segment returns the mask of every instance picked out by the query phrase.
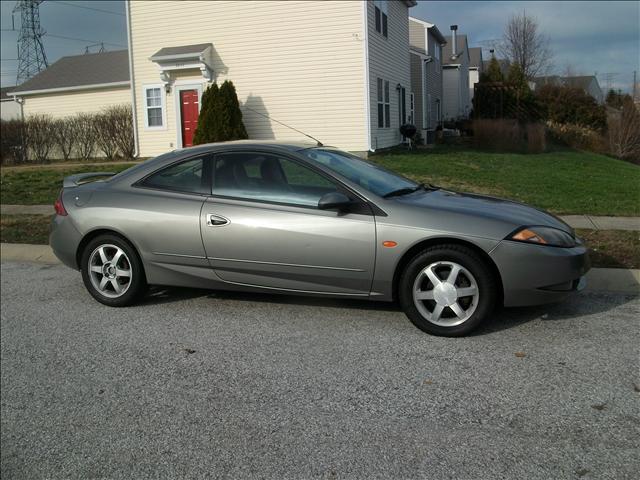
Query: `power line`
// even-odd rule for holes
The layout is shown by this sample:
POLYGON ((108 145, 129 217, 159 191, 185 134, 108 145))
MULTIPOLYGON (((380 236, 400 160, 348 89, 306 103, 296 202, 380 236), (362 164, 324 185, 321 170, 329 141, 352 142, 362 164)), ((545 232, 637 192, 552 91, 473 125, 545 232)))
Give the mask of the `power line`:
POLYGON ((55 5, 64 5, 72 7, 84 9, 104 13, 121 16, 125 16, 125 14, 118 12, 91 7, 80 5, 70 3, 62 1, 56 1, 54 2, 47 2, 48 5, 54 4, 55 5))
POLYGON ((113 43, 96 41, 97 40, 78 38, 65 36, 53 34, 47 32, 45 36, 56 38, 74 41, 84 42, 82 43, 100 44, 109 45, 118 47, 127 48, 127 46, 125 45, 113 43))

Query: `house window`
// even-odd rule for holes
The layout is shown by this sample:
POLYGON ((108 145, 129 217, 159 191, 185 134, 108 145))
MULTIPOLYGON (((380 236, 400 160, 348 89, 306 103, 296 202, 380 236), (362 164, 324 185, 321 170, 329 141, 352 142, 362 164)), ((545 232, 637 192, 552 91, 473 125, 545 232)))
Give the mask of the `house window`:
POLYGON ((414 94, 412 91, 410 94, 410 110, 409 123, 415 125, 415 99, 414 94))
POLYGON ((398 90, 399 120, 399 126, 405 124, 406 120, 406 91, 405 87, 399 86, 398 90))
POLYGON ((377 96, 378 118, 378 128, 390 128, 390 102, 389 81, 385 81, 379 77, 377 80, 377 96))
POLYGON ((376 31, 380 33, 385 37, 388 37, 388 9, 387 0, 374 0, 375 14, 375 21, 376 31))
POLYGON ((145 113, 145 127, 150 129, 159 128, 164 128, 165 108, 164 94, 162 86, 158 85, 146 86, 144 89, 145 113))
POLYGON ((434 50, 434 54, 435 60, 440 61, 441 50, 441 46, 438 44, 436 44, 434 50))

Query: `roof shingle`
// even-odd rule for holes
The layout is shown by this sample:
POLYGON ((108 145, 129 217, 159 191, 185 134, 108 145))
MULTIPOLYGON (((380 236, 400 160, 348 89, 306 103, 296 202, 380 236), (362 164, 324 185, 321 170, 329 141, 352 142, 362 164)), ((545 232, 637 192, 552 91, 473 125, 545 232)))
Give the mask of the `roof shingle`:
POLYGON ((82 87, 93 85, 105 84, 130 81, 128 55, 128 50, 116 51, 63 57, 50 66, 19 86, 14 88, 13 93, 55 89, 59 88, 82 87))

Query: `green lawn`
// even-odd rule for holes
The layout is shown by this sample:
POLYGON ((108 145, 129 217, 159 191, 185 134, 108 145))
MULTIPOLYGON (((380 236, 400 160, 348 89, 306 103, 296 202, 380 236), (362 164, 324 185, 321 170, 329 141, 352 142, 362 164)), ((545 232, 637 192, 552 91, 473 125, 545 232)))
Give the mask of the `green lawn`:
POLYGON ((45 166, 24 168, 3 168, 0 177, 0 203, 5 204, 20 204, 24 205, 53 204, 61 188, 64 177, 72 174, 96 171, 118 172, 130 167, 133 164, 115 164, 117 165, 85 166, 80 166, 65 168, 49 168, 45 166))
POLYGON ((558 214, 579 214, 633 216, 640 215, 640 167, 632 164, 597 154, 569 151, 563 151, 541 154, 515 154, 480 152, 468 149, 451 147, 439 147, 432 150, 398 151, 371 156, 371 160, 418 181, 452 189, 499 196, 525 202, 558 214))
MULTIPOLYGON (((562 151, 535 155, 480 152, 460 147, 439 147, 431 150, 423 149, 412 152, 402 151, 373 155, 371 160, 419 181, 453 189, 494 195, 526 202, 559 214, 580 214, 630 216, 640 216, 640 167, 601 155, 570 151, 562 151)), ((68 175, 91 171, 121 171, 131 165, 114 165, 62 167, 3 168, 0 180, 1 204, 52 204, 61 188, 63 178, 68 175)))

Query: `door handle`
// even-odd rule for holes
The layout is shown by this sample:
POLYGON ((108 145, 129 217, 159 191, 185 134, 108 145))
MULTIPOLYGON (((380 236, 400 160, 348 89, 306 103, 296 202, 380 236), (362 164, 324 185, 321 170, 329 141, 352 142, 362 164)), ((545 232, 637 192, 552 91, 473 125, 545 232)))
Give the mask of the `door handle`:
POLYGON ((207 225, 215 227, 228 225, 230 223, 229 219, 225 218, 225 217, 213 214, 207 214, 207 225))

